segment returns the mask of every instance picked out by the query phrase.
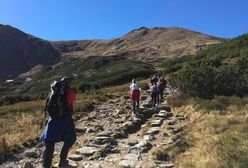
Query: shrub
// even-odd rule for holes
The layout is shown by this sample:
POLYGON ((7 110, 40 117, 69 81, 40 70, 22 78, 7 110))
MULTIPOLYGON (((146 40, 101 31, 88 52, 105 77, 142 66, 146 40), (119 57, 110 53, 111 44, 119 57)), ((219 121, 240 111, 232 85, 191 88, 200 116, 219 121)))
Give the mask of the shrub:
POLYGON ((182 91, 192 96, 211 99, 215 95, 226 96, 230 96, 234 95, 241 96, 248 94, 248 39, 248 34, 232 40, 228 42, 218 45, 207 50, 203 53, 197 56, 189 63, 178 71, 170 75, 169 78, 170 83, 175 87, 179 88, 182 91))

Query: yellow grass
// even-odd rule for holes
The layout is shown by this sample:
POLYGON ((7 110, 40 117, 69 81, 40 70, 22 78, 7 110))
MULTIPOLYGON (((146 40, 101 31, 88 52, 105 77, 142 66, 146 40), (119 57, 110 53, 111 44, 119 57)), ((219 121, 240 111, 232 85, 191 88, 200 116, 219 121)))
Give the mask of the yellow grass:
POLYGON ((175 107, 171 110, 175 113, 186 113, 191 116, 189 123, 186 130, 186 137, 187 141, 190 145, 190 148, 185 152, 176 157, 176 163, 177 167, 188 168, 188 167, 205 168, 215 168, 248 167, 248 123, 247 104, 242 108, 232 105, 228 106, 224 115, 219 111, 213 111, 206 113, 204 109, 195 108, 195 106, 189 104, 179 107, 175 107))

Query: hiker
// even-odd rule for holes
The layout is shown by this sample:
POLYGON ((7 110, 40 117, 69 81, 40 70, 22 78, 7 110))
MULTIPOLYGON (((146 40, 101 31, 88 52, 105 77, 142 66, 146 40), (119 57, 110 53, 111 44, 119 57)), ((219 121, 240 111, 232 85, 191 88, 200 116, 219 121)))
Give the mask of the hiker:
POLYGON ((158 85, 159 92, 158 96, 161 98, 159 98, 162 102, 163 99, 163 95, 165 87, 166 89, 167 81, 161 76, 159 79, 157 86, 158 85))
POLYGON ((152 103, 152 107, 155 107, 157 104, 158 88, 156 83, 153 83, 150 89, 151 93, 152 103))
POLYGON ((133 110, 134 114, 136 114, 136 110, 139 110, 139 106, 140 94, 141 89, 139 87, 137 83, 136 85, 136 81, 137 80, 133 79, 131 84, 130 87, 130 93, 132 101, 133 106, 133 110))
POLYGON ((46 103, 45 109, 45 113, 48 112, 49 116, 48 122, 40 138, 41 141, 45 141, 45 150, 43 156, 43 162, 42 164, 43 168, 49 168, 51 167, 53 155, 54 151, 55 143, 63 141, 64 143, 60 154, 60 158, 59 167, 66 167, 68 164, 67 156, 69 151, 69 148, 73 145, 76 140, 75 127, 73 119, 72 120, 73 105, 76 99, 76 90, 69 86, 70 78, 64 76, 60 81, 56 81, 52 82, 51 87, 51 92, 48 97, 46 103))

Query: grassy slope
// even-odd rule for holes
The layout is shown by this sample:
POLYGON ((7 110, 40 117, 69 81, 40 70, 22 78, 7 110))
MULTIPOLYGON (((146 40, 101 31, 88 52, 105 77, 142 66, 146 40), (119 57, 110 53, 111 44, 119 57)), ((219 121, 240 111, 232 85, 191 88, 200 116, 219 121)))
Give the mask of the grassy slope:
POLYGON ((175 105, 172 110, 175 114, 182 114, 190 116, 190 121, 188 121, 188 125, 184 132, 189 148, 183 153, 176 157, 176 163, 178 167, 224 168, 243 168, 248 167, 248 117, 247 113, 248 109, 248 97, 240 98, 235 96, 231 97, 215 97, 214 99, 210 100, 187 98, 183 98, 179 96, 175 99, 178 101, 169 101, 171 105, 175 105))
POLYGON ((22 100, 25 101, 25 100, 45 98, 48 93, 49 88, 49 84, 54 80, 58 80, 65 76, 74 76, 73 86, 75 86, 79 91, 83 91, 96 88, 121 84, 125 83, 136 77, 142 78, 147 77, 154 73, 155 71, 152 65, 148 64, 138 61, 127 59, 123 57, 119 56, 99 57, 96 56, 83 59, 73 58, 67 57, 63 57, 58 65, 54 67, 49 67, 45 68, 41 74, 34 77, 31 82, 27 82, 22 79, 20 79, 9 85, 5 83, 0 84, 2 90, 0 98, 0 104, 11 104, 16 101, 22 100), (5 90, 9 92, 3 91, 5 90))
POLYGON ((167 63, 167 72, 177 72, 171 76, 171 81, 178 87, 189 95, 206 97, 211 94, 211 100, 181 96, 176 96, 169 102, 174 105, 173 112, 176 114, 185 114, 190 116, 190 120, 184 134, 190 147, 185 152, 176 157, 176 163, 178 167, 227 168, 244 168, 248 167, 248 117, 247 113, 248 109, 248 100, 247 93, 248 76, 248 33, 228 42, 216 45, 189 60, 173 60, 167 63), (231 96, 227 97, 223 96, 213 96, 216 95, 234 95, 236 94, 244 97, 231 96), (209 72, 214 72, 213 77, 209 72), (208 89, 212 87, 212 91, 208 89), (203 91, 206 94, 202 95, 203 91))

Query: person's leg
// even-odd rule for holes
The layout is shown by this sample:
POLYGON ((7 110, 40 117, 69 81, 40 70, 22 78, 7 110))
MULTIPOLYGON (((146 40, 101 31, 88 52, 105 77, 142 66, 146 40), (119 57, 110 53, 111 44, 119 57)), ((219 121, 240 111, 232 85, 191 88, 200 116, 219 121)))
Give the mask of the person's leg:
POLYGON ((136 105, 135 100, 131 100, 133 101, 133 110, 135 113, 135 107, 136 105))
POLYGON ((154 97, 154 108, 156 106, 157 102, 157 93, 154 97))
POLYGON ((157 94, 157 104, 159 104, 159 100, 161 100, 159 98, 160 94, 160 90, 157 94))
POLYGON ((139 111, 139 100, 137 100, 137 108, 139 111))
POLYGON ((46 148, 43 155, 43 168, 50 168, 52 164, 52 160, 53 156, 55 143, 53 142, 47 142, 46 140, 45 144, 46 148))
POLYGON ((160 95, 161 97, 161 102, 163 99, 163 95, 164 89, 161 89, 160 95))
POLYGON ((154 94, 152 96, 152 107, 155 107, 156 102, 154 94))
POLYGON ((59 166, 64 166, 68 165, 67 156, 68 156, 69 148, 64 144, 61 150, 60 155, 60 161, 59 166))

